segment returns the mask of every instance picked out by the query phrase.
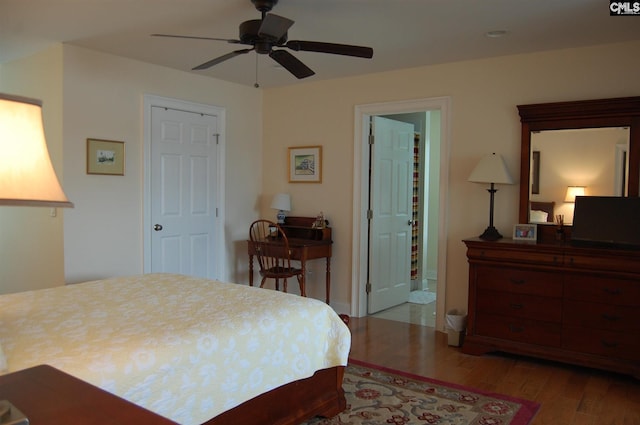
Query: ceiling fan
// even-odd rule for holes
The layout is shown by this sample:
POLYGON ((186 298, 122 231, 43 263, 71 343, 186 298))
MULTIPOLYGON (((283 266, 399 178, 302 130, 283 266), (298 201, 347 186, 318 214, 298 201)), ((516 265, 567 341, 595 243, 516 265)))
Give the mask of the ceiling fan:
POLYGON ((300 80, 316 73, 286 50, 273 48, 287 48, 294 51, 300 51, 317 52, 365 58, 373 58, 373 49, 369 47, 310 41, 288 40, 287 30, 295 23, 291 20, 268 12, 277 4, 279 0, 251 0, 257 10, 261 12, 263 18, 242 22, 239 27, 239 39, 231 39, 163 34, 153 34, 151 36, 221 41, 233 44, 239 44, 248 45, 253 47, 236 50, 206 62, 193 68, 192 70, 204 70, 234 57, 254 51, 259 54, 267 54, 279 64, 300 80))

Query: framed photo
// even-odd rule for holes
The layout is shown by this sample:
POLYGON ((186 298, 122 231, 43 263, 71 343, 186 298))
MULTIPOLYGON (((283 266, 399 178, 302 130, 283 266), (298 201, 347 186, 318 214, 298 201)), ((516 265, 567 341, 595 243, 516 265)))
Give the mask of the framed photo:
POLYGON ((124 142, 95 139, 87 139, 87 174, 110 175, 124 175, 125 151, 124 142))
POLYGON ((513 240, 533 241, 537 240, 537 224, 515 224, 513 232, 513 240))
POLYGON ((292 147, 288 148, 289 180, 290 183, 322 183, 322 146, 306 146, 304 147, 292 147))

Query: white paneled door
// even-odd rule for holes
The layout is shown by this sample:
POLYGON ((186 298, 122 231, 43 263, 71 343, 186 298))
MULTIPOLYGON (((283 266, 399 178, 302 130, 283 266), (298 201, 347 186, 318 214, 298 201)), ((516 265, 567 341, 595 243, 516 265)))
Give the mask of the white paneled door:
POLYGON ((152 106, 151 115, 150 193, 151 211, 151 272, 178 273, 216 279, 215 258, 216 236, 217 184, 216 180, 218 116, 152 106))
POLYGON ((370 193, 370 217, 369 230, 370 234, 368 309, 370 314, 408 301, 411 284, 410 273, 412 222, 412 204, 414 125, 382 117, 374 116, 372 121, 373 144, 371 150, 370 193))

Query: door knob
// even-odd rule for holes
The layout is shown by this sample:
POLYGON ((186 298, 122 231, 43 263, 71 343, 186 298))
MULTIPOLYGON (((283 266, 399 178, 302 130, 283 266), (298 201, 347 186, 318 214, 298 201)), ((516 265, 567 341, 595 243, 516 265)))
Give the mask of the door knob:
POLYGON ((408 225, 411 225, 409 226, 413 225, 414 221, 412 220, 408 220, 408 225))
POLYGON ((156 231, 161 231, 163 228, 163 226, 159 224, 155 224, 153 228, 156 231))

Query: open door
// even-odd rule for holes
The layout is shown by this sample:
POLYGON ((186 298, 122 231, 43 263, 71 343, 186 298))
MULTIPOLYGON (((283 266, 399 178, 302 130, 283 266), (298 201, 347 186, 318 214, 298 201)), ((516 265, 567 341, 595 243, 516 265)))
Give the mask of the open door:
POLYGON ((371 314, 407 302, 411 286, 410 273, 412 226, 413 153, 414 139, 414 125, 377 116, 373 116, 371 123, 373 141, 371 145, 369 227, 368 286, 368 313, 371 314))

